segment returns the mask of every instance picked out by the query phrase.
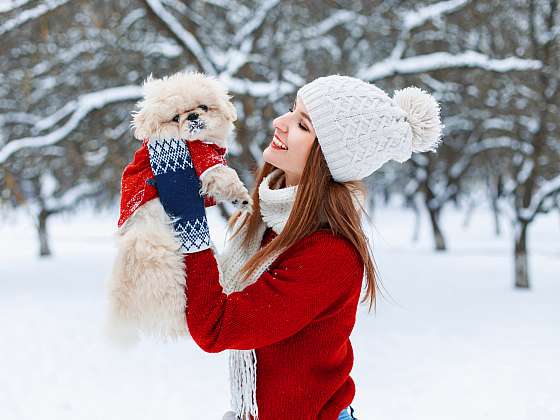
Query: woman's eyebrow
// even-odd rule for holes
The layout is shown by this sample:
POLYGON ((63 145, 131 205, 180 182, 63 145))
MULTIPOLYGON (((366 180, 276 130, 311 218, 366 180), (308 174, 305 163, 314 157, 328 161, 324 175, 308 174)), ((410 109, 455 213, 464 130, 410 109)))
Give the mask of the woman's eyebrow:
POLYGON ((311 120, 308 114, 307 114, 303 112, 301 112, 302 116, 307 119, 310 124, 311 124, 311 120))
MULTIPOLYGON (((311 124, 311 120, 308 114, 304 112, 300 111, 301 115, 306 119, 307 119, 310 124, 311 124)), ((293 107, 294 111, 296 107, 296 99, 294 99, 293 107)))

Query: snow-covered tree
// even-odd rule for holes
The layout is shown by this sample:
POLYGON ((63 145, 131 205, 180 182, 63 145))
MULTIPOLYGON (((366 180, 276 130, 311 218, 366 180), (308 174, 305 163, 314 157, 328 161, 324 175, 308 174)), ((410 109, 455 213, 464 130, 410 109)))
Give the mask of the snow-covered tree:
POLYGON ((114 1, 50 0, 44 1, 12 1, 0 7, 0 36, 2 40, 0 66, 0 196, 3 204, 17 207, 27 203, 40 203, 45 174, 54 179, 52 196, 60 198, 82 184, 95 186, 87 196, 98 205, 110 203, 118 196, 121 171, 137 147, 129 131, 130 112, 141 94, 140 85, 149 73, 160 76, 184 69, 197 69, 220 78, 228 87, 237 107, 239 118, 231 145, 230 163, 250 187, 253 173, 272 134, 271 120, 288 109, 299 86, 320 75, 336 73, 353 75, 377 84, 389 92, 412 83, 429 88, 443 105, 444 122, 448 127, 444 144, 439 155, 413 159, 403 171, 389 167, 374 178, 384 180, 377 190, 387 196, 395 193, 392 180, 404 178, 408 194, 421 194, 433 218, 434 233, 439 229, 439 215, 444 205, 469 189, 466 181, 479 171, 480 144, 489 140, 481 129, 475 137, 469 130, 493 110, 485 104, 472 105, 477 95, 471 92, 479 79, 508 79, 512 73, 521 78, 540 71, 543 60, 499 39, 500 17, 508 8, 493 1, 448 0, 422 3, 392 0, 384 1, 325 2, 209 0, 182 2, 175 0, 118 0, 114 1), (464 155, 465 148, 474 154, 464 155))

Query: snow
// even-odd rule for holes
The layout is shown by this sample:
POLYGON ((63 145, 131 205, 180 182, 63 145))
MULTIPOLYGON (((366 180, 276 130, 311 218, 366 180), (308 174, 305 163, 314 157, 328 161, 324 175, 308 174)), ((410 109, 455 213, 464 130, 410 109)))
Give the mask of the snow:
POLYGON ((233 37, 232 45, 236 46, 242 43, 246 38, 250 38, 252 44, 252 36, 256 30, 260 27, 270 11, 274 8, 280 4, 280 0, 264 0, 260 5, 258 9, 254 11, 254 13, 250 20, 240 27, 236 34, 233 37))
POLYGON ((343 25, 349 23, 353 23, 356 25, 366 25, 368 21, 366 17, 350 10, 339 9, 332 12, 332 14, 325 19, 309 27, 302 29, 301 33, 303 38, 317 38, 328 35, 329 32, 339 25, 343 25))
POLYGON ((531 60, 514 57, 510 57, 502 59, 489 57, 476 51, 467 51, 457 54, 452 54, 445 52, 437 52, 405 58, 394 59, 392 56, 358 72, 357 77, 362 79, 371 81, 378 80, 392 76, 396 74, 414 74, 432 71, 439 69, 462 68, 479 68, 485 70, 504 73, 514 71, 536 70, 542 68, 542 63, 537 60, 531 60))
POLYGON ((23 148, 40 148, 46 146, 53 145, 61 141, 69 135, 90 112, 113 103, 135 100, 140 98, 142 93, 141 87, 133 85, 110 88, 99 91, 84 94, 80 96, 75 100, 68 103, 50 116, 39 122, 35 125, 40 129, 50 127, 55 124, 60 120, 71 114, 67 122, 55 130, 45 135, 12 140, 0 149, 0 164, 4 162, 14 153, 23 148))
MULTIPOLYGON (((359 419, 412 420, 471 420, 475 419, 516 420, 555 420, 560 418, 560 402, 556 396, 560 385, 560 347, 558 299, 560 295, 560 243, 558 213, 539 216, 529 230, 531 291, 513 289, 512 233, 506 224, 503 237, 495 238, 491 215, 487 209, 475 209, 468 229, 463 228, 463 215, 449 207, 440 219, 451 250, 446 253, 434 253, 427 214, 423 213, 418 242, 411 243, 415 215, 393 205, 372 212, 373 251, 387 297, 379 297, 377 313, 368 314, 365 303, 359 307, 357 324, 351 336, 356 360, 352 374, 357 390, 353 406, 359 419)), ((3 218, 0 227, 0 295, 2 343, 0 350, 0 418, 14 420, 134 420, 217 419, 229 408, 227 354, 206 354, 189 339, 166 344, 146 340, 130 351, 117 350, 107 343, 101 333, 106 306, 103 284, 109 273, 115 251, 112 237, 118 216, 116 210, 103 212, 82 209, 77 217, 58 216, 51 221, 53 258, 36 259, 37 246, 32 225, 23 215, 3 218)), ((217 247, 223 249, 224 222, 214 207, 208 211, 211 233, 217 247)))
POLYGON ((204 72, 210 75, 216 75, 217 73, 214 66, 207 56, 197 39, 188 31, 184 28, 174 15, 165 9, 165 8, 159 0, 146 0, 146 3, 151 9, 162 21, 184 46, 187 49, 196 57, 204 72))
POLYGON ((535 217, 539 208, 545 199, 551 195, 556 194, 560 192, 560 175, 559 175, 551 179, 541 182, 537 192, 532 196, 530 204, 528 208, 520 209, 519 211, 520 217, 526 220, 530 220, 535 217))
POLYGON ((445 14, 449 14, 458 10, 468 4, 469 0, 449 0, 447 1, 443 1, 427 6, 423 6, 418 9, 419 10, 406 12, 403 17, 403 25, 405 29, 410 30, 419 27, 429 20, 440 18, 445 14))
POLYGON ((0 13, 2 13, 9 12, 30 2, 32 0, 4 0, 0 5, 0 13))
MULTIPOLYGON (((69 2, 71 0, 45 0, 39 5, 31 9, 24 10, 15 17, 0 25, 0 36, 32 20, 36 19, 53 10, 69 2)), ((7 4, 0 6, 0 12, 12 10, 27 3, 23 1, 15 2, 17 1, 12 1, 7 4)))
POLYGON ((244 95, 248 95, 256 98, 260 97, 279 98, 285 95, 293 94, 296 89, 292 84, 279 80, 273 80, 269 82, 265 82, 253 81, 246 79, 232 77, 225 73, 221 73, 217 78, 228 87, 229 92, 240 96, 244 95))

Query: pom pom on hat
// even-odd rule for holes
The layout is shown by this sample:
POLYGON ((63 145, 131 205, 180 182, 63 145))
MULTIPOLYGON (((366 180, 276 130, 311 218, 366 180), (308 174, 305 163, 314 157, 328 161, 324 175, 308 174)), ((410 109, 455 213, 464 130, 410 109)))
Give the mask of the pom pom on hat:
POLYGON ((395 102, 406 114, 408 123, 410 124, 412 131, 412 152, 420 152, 435 151, 439 145, 441 139, 443 126, 440 119, 440 106, 433 96, 417 87, 408 87, 394 92, 393 99, 395 102))

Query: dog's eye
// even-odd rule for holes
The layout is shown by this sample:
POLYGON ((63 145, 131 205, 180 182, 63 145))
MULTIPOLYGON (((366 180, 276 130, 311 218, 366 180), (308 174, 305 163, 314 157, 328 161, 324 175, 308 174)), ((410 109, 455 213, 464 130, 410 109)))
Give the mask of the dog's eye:
POLYGON ((205 105, 201 105, 198 107, 202 109, 206 112, 209 110, 209 107, 205 105))
POLYGON ((180 115, 178 114, 174 116, 172 120, 173 122, 177 122, 178 124, 180 117, 180 115))

